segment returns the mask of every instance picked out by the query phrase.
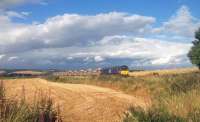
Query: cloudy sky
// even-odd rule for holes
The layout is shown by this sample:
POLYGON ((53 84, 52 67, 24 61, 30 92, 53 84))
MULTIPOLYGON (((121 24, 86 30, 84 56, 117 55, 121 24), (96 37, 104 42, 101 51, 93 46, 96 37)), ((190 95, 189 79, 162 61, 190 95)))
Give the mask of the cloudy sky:
POLYGON ((45 69, 49 68, 68 69, 86 68, 91 67, 93 68, 98 67, 120 65, 124 64, 134 68, 157 68, 180 67, 191 66, 187 54, 192 45, 191 43, 194 39, 194 32, 200 25, 199 0, 170 0, 166 1, 160 0, 134 0, 75 0, 0 0, 0 68, 23 68, 45 69))

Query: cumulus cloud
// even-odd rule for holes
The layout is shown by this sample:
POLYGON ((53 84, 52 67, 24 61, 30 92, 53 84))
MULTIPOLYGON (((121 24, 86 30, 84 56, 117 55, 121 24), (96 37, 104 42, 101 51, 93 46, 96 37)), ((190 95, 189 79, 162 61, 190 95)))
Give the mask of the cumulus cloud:
POLYGON ((156 65, 164 65, 189 64, 189 61, 186 55, 191 46, 190 40, 186 43, 180 42, 166 41, 166 36, 170 40, 180 40, 177 38, 184 38, 191 37, 196 27, 199 23, 198 19, 194 18, 190 13, 187 7, 183 6, 178 10, 177 14, 170 18, 168 22, 163 23, 163 26, 159 28, 152 28, 157 18, 125 13, 115 12, 93 15, 65 14, 49 18, 43 23, 36 23, 30 24, 16 23, 12 21, 13 17, 23 18, 28 16, 28 13, 17 13, 10 11, 0 15, 0 26, 4 28, 0 28, 0 54, 5 54, 0 56, 0 67, 14 67, 16 66, 26 68, 33 68, 45 66, 47 67, 54 66, 56 68, 87 66, 106 65, 109 61, 111 65, 115 65, 118 60, 120 64, 124 63, 132 66, 147 65, 155 66, 156 65), (155 35, 148 37, 153 31, 155 35), (158 36, 163 36, 164 38, 157 39, 158 36), (173 34, 173 36, 169 36, 169 32, 173 34))
POLYGON ((183 5, 177 12, 176 14, 172 16, 169 20, 163 23, 162 27, 158 28, 155 28, 153 31, 157 33, 163 33, 169 36, 170 35, 172 35, 179 38, 185 37, 189 38, 193 38, 194 34, 194 33, 200 26, 200 20, 192 16, 190 12, 188 7, 183 5))
MULTIPOLYGON (((124 13, 111 12, 113 13, 100 14, 93 16, 83 16, 75 14, 66 14, 62 16, 58 16, 50 18, 43 24, 31 25, 20 25, 16 24, 17 27, 13 28, 7 28, 7 31, 0 33, 0 39, 4 41, 0 41, 0 51, 6 53, 25 51, 33 49, 59 47, 65 47, 74 45, 79 46, 87 46, 92 45, 99 41, 99 40, 105 36, 109 36, 119 34, 119 35, 124 34, 133 34, 131 35, 145 34, 140 31, 146 29, 156 20, 152 17, 150 17, 135 15, 131 15, 124 13)), ((9 20, 7 20, 8 25, 9 25, 9 20)))
MULTIPOLYGON (((160 40, 142 38, 138 38, 122 36, 113 36, 111 37, 106 37, 100 41, 100 43, 94 46, 88 47, 77 47, 71 46, 73 47, 55 48, 46 48, 38 50, 34 50, 22 53, 16 54, 19 59, 23 59, 23 62, 17 62, 20 64, 26 64, 31 62, 32 65, 44 64, 48 66, 54 64, 58 64, 67 65, 73 62, 77 62, 79 66, 83 65, 88 62, 94 65, 102 62, 106 63, 109 59, 115 60, 126 59, 136 65, 142 65, 146 66, 151 65, 168 65, 172 64, 189 63, 186 55, 190 48, 191 44, 180 43, 176 42, 168 42, 160 40), (110 40, 105 43, 105 39, 109 39, 110 40)), ((8 59, 9 61, 9 54, 8 59)))

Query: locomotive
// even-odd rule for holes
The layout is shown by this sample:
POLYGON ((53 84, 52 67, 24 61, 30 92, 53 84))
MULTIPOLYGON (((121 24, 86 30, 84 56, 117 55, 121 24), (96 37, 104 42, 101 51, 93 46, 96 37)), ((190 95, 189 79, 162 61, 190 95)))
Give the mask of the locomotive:
POLYGON ((129 70, 128 66, 124 65, 120 66, 117 66, 105 68, 101 69, 101 74, 110 75, 117 75, 128 76, 129 74, 129 70))

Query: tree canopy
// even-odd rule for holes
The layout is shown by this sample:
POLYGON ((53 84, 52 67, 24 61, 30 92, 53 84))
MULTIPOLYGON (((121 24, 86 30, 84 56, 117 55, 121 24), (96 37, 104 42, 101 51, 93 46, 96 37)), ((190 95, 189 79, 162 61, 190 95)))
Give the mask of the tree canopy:
POLYGON ((195 33, 195 40, 193 41, 193 45, 191 49, 188 54, 188 56, 191 61, 191 63, 199 67, 200 70, 200 27, 195 33))

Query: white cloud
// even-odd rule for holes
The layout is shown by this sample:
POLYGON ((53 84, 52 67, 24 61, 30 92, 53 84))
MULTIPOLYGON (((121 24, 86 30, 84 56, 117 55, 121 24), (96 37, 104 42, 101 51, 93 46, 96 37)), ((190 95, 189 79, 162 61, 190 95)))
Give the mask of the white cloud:
POLYGON ((198 20, 192 17, 188 9, 183 6, 177 13, 177 14, 170 18, 168 22, 165 22, 161 28, 153 28, 152 26, 156 19, 152 17, 116 12, 107 13, 88 16, 89 15, 69 14, 60 15, 49 18, 43 23, 36 23, 30 24, 16 23, 11 20, 14 17, 22 18, 28 16, 28 13, 13 13, 15 12, 5 13, 0 15, 0 39, 0 53, 7 55, 1 58, 0 66, 6 66, 10 65, 15 66, 38 66, 45 65, 50 66, 54 65, 63 68, 63 65, 75 66, 82 65, 85 63, 97 64, 106 62, 109 60, 125 59, 134 65, 156 65, 183 64, 188 63, 187 54, 191 46, 191 42, 186 43, 178 42, 166 41, 166 37, 169 40, 180 40, 183 38, 191 38, 194 31, 199 22, 198 20), (151 36, 153 38, 147 38, 147 36, 151 35, 153 30, 155 35, 151 36), (19 58, 14 63, 8 62, 19 58), (173 34, 173 36, 169 36, 169 34, 173 34), (160 37, 159 40, 155 38, 160 37))
POLYGON ((29 15, 31 14, 28 12, 23 12, 19 13, 14 11, 6 11, 4 15, 5 16, 9 18, 19 18, 24 19, 29 15))
POLYGON ((8 60, 8 61, 12 61, 18 59, 18 57, 16 56, 11 56, 13 57, 9 57, 8 60))
MULTIPOLYGON (((144 38, 134 38, 121 36, 114 37, 110 37, 109 36, 110 40, 103 44, 104 51, 100 54, 104 54, 105 58, 107 55, 108 57, 117 58, 129 58, 136 59, 134 58, 143 59, 149 59, 149 62, 154 65, 165 64, 177 63, 181 63, 182 62, 178 62, 177 58, 182 58, 183 55, 185 60, 186 55, 189 50, 191 46, 191 43, 169 42, 161 40, 144 38), (106 47, 109 49, 105 50, 105 48, 106 47)), ((105 42, 105 38, 101 41, 105 42)))
MULTIPOLYGON (((92 64, 103 62, 105 62, 109 59, 129 59, 136 62, 136 64, 144 65, 164 65, 177 64, 188 63, 188 60, 186 55, 192 45, 189 43, 168 42, 160 40, 143 38, 139 38, 120 36, 115 36, 111 37, 105 37, 111 39, 106 43, 102 44, 98 44, 94 46, 88 47, 77 47, 71 46, 73 47, 55 48, 48 48, 26 52, 22 53, 16 54, 20 59, 23 59, 28 62, 33 61, 38 64, 42 64, 43 61, 48 62, 46 61, 53 62, 59 65, 59 62, 69 63, 70 60, 74 61, 81 59, 79 66, 80 64, 85 62, 89 62, 92 64), (118 43, 114 43, 117 39, 118 43), (70 57, 69 61, 68 57, 70 57)), ((104 39, 100 40, 103 41, 104 39)))
POLYGON ((32 13, 30 12, 23 12, 25 11, 21 12, 21 14, 25 16, 28 16, 32 13))
MULTIPOLYGON (((156 20, 154 18, 150 17, 135 15, 131 15, 123 13, 112 12, 112 13, 103 14, 99 14, 94 16, 83 16, 75 14, 66 14, 62 16, 58 16, 50 18, 43 24, 31 25, 23 25, 15 24, 14 28, 7 27, 7 31, 3 31, 0 35, 1 42, 0 43, 0 51, 9 53, 13 52, 26 51, 34 49, 54 47, 65 47, 74 45, 79 46, 81 45, 86 46, 94 44, 98 41, 105 36, 123 34, 144 34, 140 32, 141 29, 145 29, 156 20)), ((7 25, 10 25, 10 21, 7 17, 7 25)))
POLYGON ((95 56, 94 59, 96 62, 100 62, 104 60, 101 56, 95 56))
POLYGON ((168 21, 163 23, 163 26, 159 28, 155 28, 153 31, 156 33, 165 33, 163 34, 170 36, 168 35, 173 35, 177 37, 185 37, 192 38, 194 37, 194 33, 200 26, 200 20, 192 16, 190 12, 188 7, 186 6, 182 6, 177 12, 176 14, 171 17, 168 21))

